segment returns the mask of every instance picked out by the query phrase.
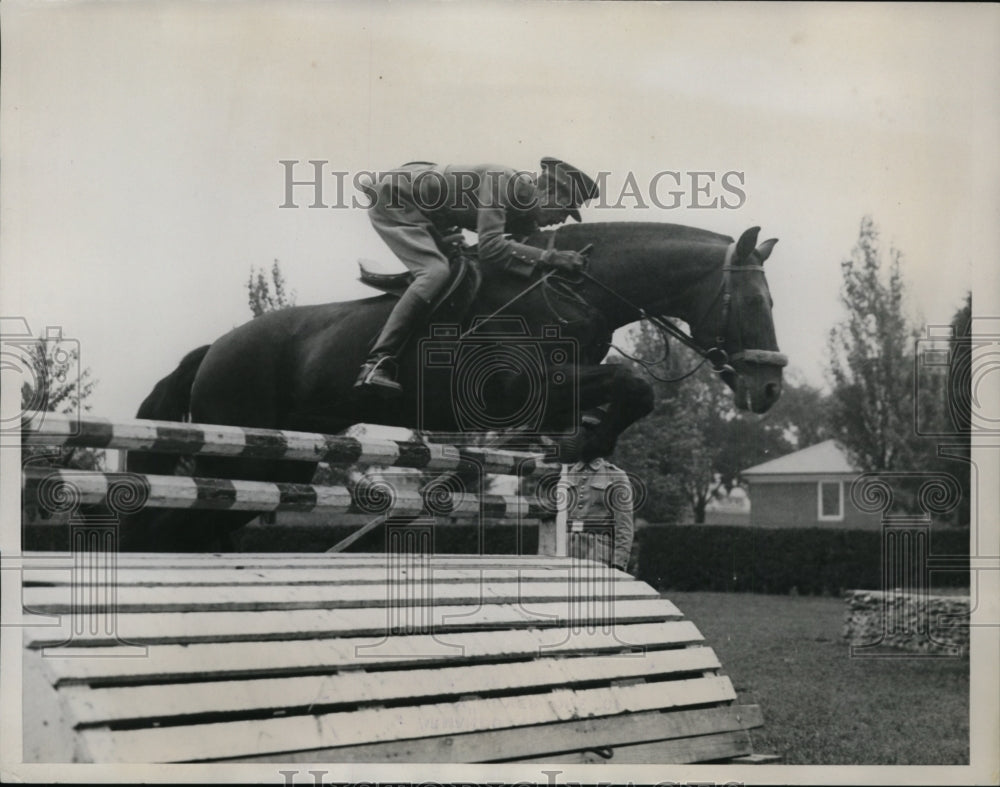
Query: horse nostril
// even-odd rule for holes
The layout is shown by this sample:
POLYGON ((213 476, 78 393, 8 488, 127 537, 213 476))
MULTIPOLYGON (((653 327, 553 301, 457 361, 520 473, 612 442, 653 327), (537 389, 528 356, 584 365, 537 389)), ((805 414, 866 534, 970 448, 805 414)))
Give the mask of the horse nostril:
POLYGON ((773 401, 777 400, 779 398, 781 391, 781 386, 777 383, 769 383, 765 385, 765 395, 768 400, 773 401))

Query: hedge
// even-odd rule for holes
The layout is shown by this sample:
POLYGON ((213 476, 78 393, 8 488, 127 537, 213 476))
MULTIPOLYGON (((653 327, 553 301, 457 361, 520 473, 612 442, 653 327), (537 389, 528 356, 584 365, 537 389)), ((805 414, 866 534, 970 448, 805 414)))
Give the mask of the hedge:
MULTIPOLYGON (((882 587, 881 531, 808 528, 772 528, 708 525, 650 525, 637 532, 639 543, 637 576, 661 591, 733 591, 782 594, 792 592, 810 595, 839 595, 846 589, 859 588, 878 589, 882 587)), ((930 536, 930 552, 935 555, 968 556, 969 531, 964 529, 935 529, 930 536)), ((968 587, 969 576, 966 570, 932 572, 931 580, 934 587, 968 587)))
MULTIPOLYGON (((239 552, 322 552, 358 530, 359 525, 330 525, 302 524, 292 521, 279 524, 252 524, 233 533, 234 549, 239 552)), ((473 524, 451 524, 436 527, 433 531, 432 548, 436 553, 470 554, 536 554, 538 541, 537 526, 489 525, 481 530, 473 524)), ((69 523, 27 524, 23 529, 23 549, 30 551, 67 551, 71 549, 69 523)), ((385 528, 380 526, 354 542, 347 551, 354 552, 381 552, 385 550, 385 528)))
MULTIPOLYGON (((782 594, 792 592, 810 595, 838 595, 848 589, 881 589, 881 531, 807 528, 771 528, 713 525, 647 525, 637 531, 635 575, 661 591, 735 591, 782 594)), ((481 530, 473 525, 437 526, 433 532, 433 551, 440 553, 465 554, 535 554, 537 550, 537 528, 532 526, 490 525, 481 530)), ((355 531, 357 526, 331 525, 321 527, 288 522, 280 525, 253 525, 233 534, 238 552, 300 552, 323 551, 355 531)), ((24 548, 28 550, 69 550, 69 524, 51 523, 24 527, 24 548)), ((931 536, 931 554, 968 557, 969 535, 968 529, 934 529, 931 536)), ((380 552, 385 549, 385 528, 377 528, 353 544, 349 551, 380 552)), ((934 587, 968 587, 968 570, 960 571, 935 571, 931 578, 934 587)))

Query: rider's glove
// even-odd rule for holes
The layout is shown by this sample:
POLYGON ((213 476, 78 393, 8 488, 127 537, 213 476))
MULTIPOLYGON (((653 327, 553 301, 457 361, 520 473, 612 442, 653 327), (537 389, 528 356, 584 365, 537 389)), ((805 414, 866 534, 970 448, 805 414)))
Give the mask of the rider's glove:
POLYGON ((579 271, 583 268, 585 261, 585 257, 576 251, 560 250, 550 250, 545 253, 542 258, 542 263, 557 270, 570 273, 575 273, 579 271))
POLYGON ((458 232, 442 237, 439 244, 449 260, 453 261, 457 258, 463 256, 467 248, 465 242, 462 232, 458 232))

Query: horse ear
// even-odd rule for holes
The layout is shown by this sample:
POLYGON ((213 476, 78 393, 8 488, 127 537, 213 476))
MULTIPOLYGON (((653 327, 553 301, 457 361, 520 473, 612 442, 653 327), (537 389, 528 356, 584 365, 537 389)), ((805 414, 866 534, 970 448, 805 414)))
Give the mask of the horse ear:
POLYGON ((760 231, 760 227, 752 227, 744 232, 737 243, 735 256, 737 260, 744 260, 751 254, 755 247, 758 235, 760 231))
POLYGON ((756 251, 762 265, 770 255, 778 239, 774 238, 763 242, 757 247, 756 251))

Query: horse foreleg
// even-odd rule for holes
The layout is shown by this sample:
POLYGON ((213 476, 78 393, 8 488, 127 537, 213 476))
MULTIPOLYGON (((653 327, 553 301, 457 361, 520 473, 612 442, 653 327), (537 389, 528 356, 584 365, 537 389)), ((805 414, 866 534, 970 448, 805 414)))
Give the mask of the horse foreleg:
POLYGON ((581 411, 606 406, 606 414, 601 423, 593 432, 590 452, 596 455, 608 455, 614 450, 618 437, 632 424, 652 411, 655 401, 652 386, 644 379, 637 376, 626 367, 612 364, 582 368, 579 377, 579 399, 581 411))

